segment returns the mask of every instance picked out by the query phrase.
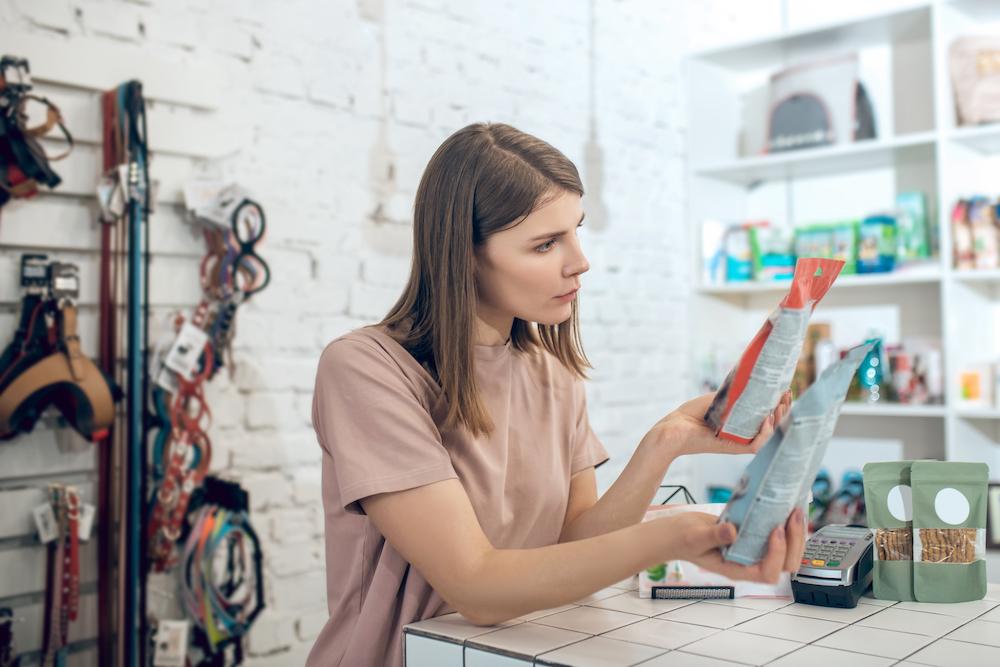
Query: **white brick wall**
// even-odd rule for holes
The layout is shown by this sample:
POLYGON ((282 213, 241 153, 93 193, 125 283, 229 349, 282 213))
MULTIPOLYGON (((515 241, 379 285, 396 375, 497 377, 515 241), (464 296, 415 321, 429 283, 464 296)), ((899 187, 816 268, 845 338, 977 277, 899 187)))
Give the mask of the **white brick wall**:
MULTIPOLYGON (((325 617, 318 451, 309 422, 312 375, 320 351, 328 340, 383 315, 406 281, 410 252, 409 216, 418 179, 432 152, 448 134, 471 121, 505 121, 552 142, 574 160, 606 210, 581 232, 592 267, 581 295, 584 343, 595 366, 589 388, 590 418, 613 457, 598 473, 602 490, 611 483, 646 430, 688 393, 688 299, 691 277, 684 183, 686 144, 681 57, 690 42, 701 45, 780 27, 780 2, 690 3, 679 0, 574 1, 404 0, 218 2, 214 0, 8 0, 0 3, 0 29, 5 49, 59 46, 68 55, 54 65, 74 87, 46 84, 45 91, 73 106, 83 141, 73 159, 56 167, 67 181, 60 193, 5 207, 0 233, 0 336, 5 342, 14 329, 16 259, 22 252, 59 246, 59 256, 81 263, 85 283, 81 323, 85 349, 96 352, 96 227, 89 201, 99 156, 95 92, 132 76, 143 79, 152 98, 150 128, 163 203, 153 219, 153 300, 158 313, 197 302, 195 267, 201 249, 176 208, 179 184, 196 173, 239 179, 264 203, 270 225, 263 251, 273 270, 272 285, 239 314, 235 352, 240 367, 232 381, 222 372, 210 390, 215 472, 238 478, 251 492, 254 520, 267 549, 268 609, 255 626, 249 645, 250 665, 301 663, 325 617), (593 123, 602 162, 587 161, 586 144, 593 123), (591 49, 594 55, 594 90, 590 86, 591 49), (599 187, 591 185, 598 168, 604 177, 599 187)), ((16 478, 47 469, 37 458, 41 447, 62 460, 49 472, 92 479, 92 456, 55 454, 51 431, 40 430, 0 449, 0 502, 9 489, 37 485, 16 478)), ((673 477, 685 480, 683 464, 673 477)))

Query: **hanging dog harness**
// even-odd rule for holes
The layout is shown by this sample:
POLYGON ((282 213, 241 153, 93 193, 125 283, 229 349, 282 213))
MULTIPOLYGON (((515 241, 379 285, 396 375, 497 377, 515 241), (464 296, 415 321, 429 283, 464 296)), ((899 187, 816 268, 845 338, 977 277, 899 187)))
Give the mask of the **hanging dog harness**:
POLYGON ((62 181, 48 163, 67 158, 73 147, 73 139, 63 123, 59 109, 46 98, 28 93, 32 87, 28 61, 4 55, 0 60, 0 207, 11 198, 22 198, 34 196, 38 191, 38 186, 55 187, 62 181), (38 139, 57 127, 61 130, 68 144, 67 150, 55 156, 47 156, 38 139), (46 121, 35 127, 29 129, 26 106, 30 99, 46 106, 46 121))
POLYGON ((12 342, 2 355, 4 372, 0 377, 0 439, 9 439, 18 434, 31 431, 43 411, 50 405, 56 406, 68 423, 84 437, 92 441, 103 439, 112 422, 114 413, 115 392, 101 371, 82 352, 77 331, 77 314, 74 301, 78 293, 78 279, 75 266, 53 262, 47 266, 47 279, 44 287, 40 287, 39 268, 43 261, 36 255, 22 257, 22 285, 27 281, 29 290, 22 304, 21 323, 12 342))

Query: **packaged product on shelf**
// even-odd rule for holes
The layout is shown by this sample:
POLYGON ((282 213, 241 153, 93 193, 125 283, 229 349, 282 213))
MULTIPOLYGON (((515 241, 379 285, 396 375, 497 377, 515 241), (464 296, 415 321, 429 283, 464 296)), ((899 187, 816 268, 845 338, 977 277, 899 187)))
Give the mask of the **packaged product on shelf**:
POLYGON ((985 539, 987 486, 989 471, 986 463, 926 461, 914 461, 911 468, 911 480, 913 503, 913 594, 918 601, 950 603, 983 599, 986 593, 985 539))
POLYGON ((967 216, 972 233, 974 260, 974 269, 990 269, 995 268, 999 265, 998 258, 1000 254, 1000 240, 994 215, 994 208, 985 197, 975 197, 970 200, 967 210, 967 216))
POLYGON ((967 368, 959 373, 960 402, 967 406, 975 406, 980 407, 989 405, 992 400, 991 394, 992 384, 992 365, 984 365, 977 367, 967 368))
POLYGON ((853 274, 857 272, 859 240, 859 229, 856 221, 848 221, 835 224, 830 227, 832 246, 831 258, 845 262, 843 274, 853 274))
POLYGON ((705 220, 702 225, 701 247, 702 251, 702 285, 709 285, 724 283, 726 276, 726 267, 725 238, 727 227, 726 223, 716 220, 705 220))
POLYGON ((867 341, 872 344, 871 349, 859 366, 855 377, 852 381, 848 394, 850 400, 868 403, 877 403, 885 398, 883 392, 885 380, 886 366, 883 357, 881 340, 877 338, 871 338, 867 341))
POLYGON ((954 205, 951 215, 951 230, 953 242, 953 262, 956 269, 963 270, 975 269, 975 255, 972 230, 968 220, 968 204, 966 200, 960 199, 954 205))
POLYGON ((964 35, 958 37, 950 44, 948 54, 948 65, 955 97, 955 106, 959 125, 977 124, 1000 121, 1000 67, 996 66, 1000 50, 1000 37, 993 35, 964 35))
POLYGON ((839 223, 806 225, 795 229, 795 252, 798 257, 814 257, 838 260, 844 262, 841 274, 852 274, 856 273, 858 237, 858 224, 854 221, 847 221, 839 223))
POLYGON ((923 192, 917 191, 900 192, 896 197, 897 221, 897 235, 896 258, 901 263, 930 258, 929 230, 926 198, 923 192))
POLYGON ((756 563, 765 555, 771 531, 785 522, 796 506, 805 508, 811 487, 818 471, 841 410, 849 383, 861 361, 872 348, 871 342, 853 349, 826 370, 793 405, 788 415, 776 428, 773 435, 747 466, 719 521, 734 523, 737 529, 737 540, 721 550, 726 560, 748 565, 756 563))
POLYGON ((819 340, 816 344, 814 350, 814 377, 818 377, 821 374, 840 357, 838 349, 831 338, 825 338, 819 340))
POLYGON ((724 382, 705 416, 705 421, 721 437, 749 444, 757 434, 764 420, 776 407, 781 396, 790 384, 806 332, 809 319, 816 305, 828 291, 842 268, 842 262, 826 259, 804 258, 798 260, 792 282, 788 293, 764 323, 724 382))
POLYGON ((807 387, 813 383, 818 375, 815 356, 816 347, 821 341, 831 339, 831 328, 829 323, 813 323, 808 326, 802 351, 796 366, 791 386, 792 397, 797 398, 807 387))
POLYGON ((908 403, 912 400, 914 393, 914 383, 913 360, 912 355, 900 345, 886 346, 886 354, 888 358, 891 380, 891 390, 890 400, 902 403, 908 403))
POLYGON ((726 269, 725 273, 727 282, 743 282, 751 280, 753 276, 753 264, 750 246, 750 239, 749 228, 744 225, 733 225, 727 230, 724 241, 726 269))
POLYGON ((857 273, 870 273, 889 272, 894 269, 897 248, 896 237, 896 221, 894 217, 887 215, 875 215, 864 218, 860 226, 857 265, 857 273))
POLYGON ((790 236, 785 230, 768 226, 754 226, 749 229, 753 267, 754 279, 760 281, 787 280, 791 279, 794 273, 795 257, 790 236))
POLYGON ((912 461, 867 463, 863 469, 864 492, 868 524, 874 533, 874 558, 873 593, 876 598, 888 600, 913 601, 913 509, 910 474, 912 461))
POLYGON ((918 373, 923 379, 927 394, 927 402, 934 403, 942 403, 944 396, 944 386, 941 353, 940 349, 927 349, 918 356, 917 361, 918 373))

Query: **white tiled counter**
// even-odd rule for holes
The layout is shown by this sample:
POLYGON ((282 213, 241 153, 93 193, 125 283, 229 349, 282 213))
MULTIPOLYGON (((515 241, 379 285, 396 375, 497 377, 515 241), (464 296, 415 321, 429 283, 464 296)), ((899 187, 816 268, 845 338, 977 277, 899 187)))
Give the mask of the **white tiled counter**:
POLYGON ((711 601, 639 600, 634 581, 626 581, 565 607, 537 612, 495 627, 474 626, 455 613, 405 626, 404 631, 406 667, 523 667, 527 665, 567 665, 585 667, 621 667, 640 664, 646 667, 713 667, 738 664, 819 667, 876 667, 892 665, 979 666, 1000 667, 1000 584, 991 584, 985 600, 957 604, 897 603, 864 597, 856 609, 838 609, 799 604, 787 599, 743 599, 711 601))

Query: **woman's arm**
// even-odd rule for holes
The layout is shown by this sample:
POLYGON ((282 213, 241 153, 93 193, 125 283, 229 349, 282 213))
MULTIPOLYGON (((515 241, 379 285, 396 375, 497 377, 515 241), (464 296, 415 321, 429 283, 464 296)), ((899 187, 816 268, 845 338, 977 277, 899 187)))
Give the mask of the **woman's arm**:
POLYGON ((781 421, 790 408, 790 395, 786 393, 772 415, 766 420, 758 436, 749 444, 742 444, 718 438, 704 423, 703 416, 715 394, 707 394, 684 404, 659 421, 643 438, 623 472, 603 496, 597 501, 596 483, 592 469, 578 473, 571 481, 570 498, 560 543, 594 536, 622 528, 639 522, 651 503, 670 464, 681 455, 696 453, 752 454, 759 450, 773 434, 774 424, 781 421))
POLYGON ((627 465, 614 483, 598 500, 594 468, 589 468, 574 475, 571 481, 570 500, 560 542, 568 542, 604 534, 639 523, 653 499, 674 457, 667 441, 651 438, 647 435, 640 443, 627 465))
MULTIPOLYGON (((409 490, 372 496, 360 501, 365 511, 383 535, 450 605, 475 624, 492 625, 534 611, 568 604, 664 560, 679 558, 701 564, 734 578, 776 582, 787 556, 783 529, 775 530, 767 557, 751 568, 722 562, 717 548, 734 540, 737 532, 731 524, 717 524, 714 516, 693 512, 639 524, 588 539, 530 549, 495 549, 483 532, 464 488, 458 480, 450 479, 409 490)), ((789 524, 789 538, 793 538, 795 528, 789 524)))

